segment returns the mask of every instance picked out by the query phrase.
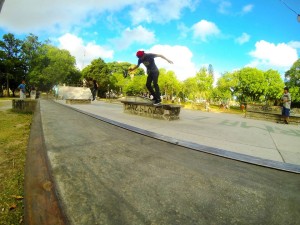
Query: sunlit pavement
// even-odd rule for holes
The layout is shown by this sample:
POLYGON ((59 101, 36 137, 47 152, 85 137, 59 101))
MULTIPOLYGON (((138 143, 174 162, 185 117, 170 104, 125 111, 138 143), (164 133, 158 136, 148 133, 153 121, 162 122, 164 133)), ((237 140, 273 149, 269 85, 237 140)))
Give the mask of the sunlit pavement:
MULTIPOLYGON (((271 122, 244 118, 243 115, 230 114, 224 113, 216 113, 182 109, 180 115, 180 120, 176 121, 167 121, 132 115, 124 113, 122 104, 113 104, 101 101, 93 101, 92 104, 82 105, 67 105, 74 108, 122 123, 159 134, 188 142, 195 143, 224 150, 235 153, 239 153, 264 159, 293 164, 300 165, 300 150, 299 146, 300 140, 300 127, 295 125, 278 124, 271 122)), ((65 101, 61 100, 59 103, 65 104, 65 101)))
MULTIPOLYGON (((53 185, 63 212, 70 224, 230 224, 300 224, 300 197, 299 193, 300 181, 297 165, 284 167, 294 169, 295 173, 259 166, 205 153, 210 151, 230 157, 235 155, 223 150, 234 146, 238 152, 238 146, 252 152, 251 148, 262 151, 270 148, 272 139, 278 147, 277 138, 283 142, 300 139, 298 135, 286 134, 282 131, 291 130, 295 132, 300 131, 294 126, 287 126, 246 119, 233 115, 206 113, 182 110, 180 121, 164 121, 124 114, 121 105, 102 102, 94 102, 90 105, 72 105, 74 110, 62 103, 46 100, 40 100, 40 114, 44 148, 49 164, 53 185), (253 135, 247 139, 241 132, 253 135), (216 149, 223 143, 224 148, 216 149), (253 143, 256 138, 257 143, 253 143)), ((238 155, 243 159, 247 159, 247 155, 238 155)), ((273 160, 281 165, 286 163, 273 160)), ((252 157, 259 162, 258 157, 252 157)), ((290 142, 288 146, 293 146, 290 142)))

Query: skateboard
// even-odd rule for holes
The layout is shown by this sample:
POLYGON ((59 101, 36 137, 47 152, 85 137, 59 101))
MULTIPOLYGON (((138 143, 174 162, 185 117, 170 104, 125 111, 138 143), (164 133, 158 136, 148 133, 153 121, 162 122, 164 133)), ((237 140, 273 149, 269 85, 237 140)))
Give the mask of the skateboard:
POLYGON ((138 97, 140 97, 147 101, 148 102, 152 104, 153 104, 153 106, 158 107, 160 107, 164 105, 161 103, 157 105, 154 105, 155 102, 154 100, 148 97, 140 96, 138 97))
POLYGON ((150 102, 154 102, 152 101, 154 100, 148 97, 142 96, 137 96, 139 97, 146 100, 150 102))

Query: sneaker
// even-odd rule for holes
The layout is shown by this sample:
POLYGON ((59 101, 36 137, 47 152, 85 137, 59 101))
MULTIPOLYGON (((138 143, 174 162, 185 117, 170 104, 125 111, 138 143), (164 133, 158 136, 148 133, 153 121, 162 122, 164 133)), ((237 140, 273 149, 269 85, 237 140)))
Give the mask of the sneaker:
POLYGON ((159 101, 154 101, 156 102, 152 105, 158 106, 161 105, 161 102, 159 101))

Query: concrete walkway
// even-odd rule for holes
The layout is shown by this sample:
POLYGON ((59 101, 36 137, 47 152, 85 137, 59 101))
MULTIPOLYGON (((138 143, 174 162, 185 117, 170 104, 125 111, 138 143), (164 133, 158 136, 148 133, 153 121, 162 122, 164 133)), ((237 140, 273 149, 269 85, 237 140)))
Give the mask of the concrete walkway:
MULTIPOLYGON (((122 114, 122 105, 96 102, 89 105, 71 106, 86 112, 89 116, 65 106, 48 100, 40 100, 40 114, 45 148, 54 183, 64 214, 72 225, 110 224, 115 225, 168 224, 172 225, 223 224, 300 224, 300 174, 287 172, 254 165, 224 158, 180 146, 181 139, 200 143, 204 149, 210 149, 203 144, 238 150, 239 146, 249 152, 257 152, 267 150, 272 151, 272 146, 278 146, 277 137, 283 136, 282 141, 299 141, 299 135, 284 134, 288 130, 299 132, 298 127, 284 126, 258 121, 246 120, 238 116, 187 111, 183 110, 181 120, 168 122, 130 115, 122 114), (160 132, 176 144, 159 140, 160 132), (98 118, 97 114, 110 119, 110 124, 98 118), (117 119, 128 126, 121 128, 120 123, 111 119, 117 119), (250 140, 240 133, 251 134, 250 140), (140 135, 147 129, 149 135, 140 135), (135 128, 134 132, 129 130, 135 128)), ((276 148, 277 160, 282 160, 276 148)))
MULTIPOLYGON (((212 147, 222 150, 226 150, 225 156, 232 153, 239 153, 248 156, 253 156, 262 159, 272 160, 278 162, 300 165, 300 127, 295 125, 277 124, 272 122, 247 119, 240 115, 221 113, 215 113, 181 109, 180 120, 174 121, 169 121, 159 120, 127 114, 123 113, 123 106, 120 104, 112 104, 99 101, 95 101, 91 104, 85 105, 67 105, 83 111, 89 113, 145 130, 161 135, 173 138, 180 142, 180 141, 199 144, 200 145, 212 147)), ((62 100, 58 103, 65 104, 65 101, 62 100)), ((214 149, 208 149, 209 151, 214 149)))

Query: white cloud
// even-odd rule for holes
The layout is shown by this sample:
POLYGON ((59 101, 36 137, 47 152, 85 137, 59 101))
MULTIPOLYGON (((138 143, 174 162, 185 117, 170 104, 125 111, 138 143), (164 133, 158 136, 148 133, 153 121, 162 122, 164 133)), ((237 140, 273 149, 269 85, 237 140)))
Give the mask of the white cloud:
POLYGON ((177 46, 163 45, 156 45, 151 48, 148 50, 144 50, 147 52, 159 54, 161 54, 172 61, 173 61, 173 64, 170 64, 166 61, 164 59, 158 58, 155 59, 156 65, 160 68, 164 68, 169 71, 174 71, 178 79, 182 81, 188 78, 188 77, 192 77, 196 75, 197 70, 196 66, 192 61, 193 54, 192 53, 189 48, 188 48, 184 46, 175 45, 177 46))
POLYGON ((190 28, 188 27, 183 23, 179 23, 177 26, 177 28, 180 33, 180 37, 182 38, 186 38, 188 35, 189 30, 190 32, 190 28))
POLYGON ((193 10, 198 3, 198 1, 188 0, 163 0, 165 1, 157 0, 147 1, 137 1, 130 13, 133 23, 134 24, 138 24, 144 22, 150 23, 153 22, 162 23, 166 23, 172 20, 176 20, 180 18, 182 10, 186 8, 193 10))
POLYGON ((101 0, 96 1, 92 0, 77 1, 71 0, 53 0, 49 1, 33 0, 10 0, 5 2, 0 15, 0 28, 15 33, 44 32, 57 33, 69 32, 75 26, 87 26, 95 23, 99 14, 106 12, 119 12, 127 7, 135 9, 130 14, 133 20, 137 19, 136 24, 145 21, 149 22, 151 21, 164 23, 174 19, 179 19, 181 12, 184 8, 188 8, 192 9, 197 1, 187 0, 169 0, 165 1, 155 0, 145 0, 141 1, 137 0, 109 0, 111 1, 101 0))
POLYGON ((263 67, 273 67, 277 68, 286 69, 293 65, 293 64, 298 58, 297 50, 288 45, 284 43, 276 44, 278 45, 262 40, 255 44, 255 50, 251 51, 250 54, 254 59, 249 65, 249 66, 258 67, 262 66, 263 67))
POLYGON ((131 44, 136 43, 149 45, 154 43, 156 41, 155 38, 155 34, 152 32, 146 29, 142 26, 139 26, 133 29, 127 28, 123 31, 123 32, 120 38, 112 39, 111 41, 115 44, 118 49, 124 49, 128 48, 131 44))
POLYGON ((243 33, 241 36, 235 39, 236 42, 241 45, 249 41, 250 39, 250 35, 246 34, 248 33, 243 33))
POLYGON ((250 4, 246 5, 242 8, 242 14, 245 14, 251 12, 253 9, 254 5, 250 4))
POLYGON ((221 1, 218 8, 218 12, 222 13, 223 14, 228 14, 232 5, 231 2, 227 1, 221 1))
POLYGON ((46 31, 54 33, 61 31, 67 30, 74 25, 84 23, 87 17, 91 18, 91 17, 95 16, 95 12, 100 12, 114 7, 110 0, 107 5, 102 0, 97 3, 93 3, 91 0, 83 1, 66 0, 62 1, 57 0, 47 1, 33 0, 10 0, 5 2, 5 9, 1 12, 0 27, 1 27, 16 33, 39 32, 46 31))
POLYGON ((192 29, 194 33, 194 37, 196 38, 200 38, 201 40, 205 42, 207 41, 207 37, 211 36, 215 36, 219 34, 220 32, 219 28, 212 22, 210 22, 206 20, 201 20, 201 21, 197 23, 192 26, 192 29))
POLYGON ((293 48, 300 49, 300 41, 292 41, 288 43, 289 46, 293 48))
POLYGON ((151 23, 153 19, 151 14, 148 9, 144 8, 145 7, 140 7, 140 8, 133 10, 128 14, 131 16, 133 24, 139 24, 143 22, 151 23))
POLYGON ((99 58, 99 57, 104 58, 109 58, 109 59, 113 58, 114 51, 113 50, 109 50, 101 46, 97 45, 93 42, 88 43, 85 45, 82 39, 74 35, 68 33, 58 38, 59 44, 59 48, 68 50, 72 56, 76 57, 76 63, 78 68, 81 69, 86 66, 90 64, 92 60, 99 58))

